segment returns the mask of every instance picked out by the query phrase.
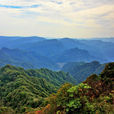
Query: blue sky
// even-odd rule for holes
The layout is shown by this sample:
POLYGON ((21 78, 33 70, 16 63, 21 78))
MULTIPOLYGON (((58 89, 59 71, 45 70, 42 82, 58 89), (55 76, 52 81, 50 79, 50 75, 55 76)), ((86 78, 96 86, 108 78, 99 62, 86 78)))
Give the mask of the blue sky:
POLYGON ((113 37, 114 35, 114 0, 63 0, 0 0, 0 35, 6 35, 27 36, 35 36, 54 37, 58 38, 59 37, 64 37, 81 38, 102 37, 113 37))

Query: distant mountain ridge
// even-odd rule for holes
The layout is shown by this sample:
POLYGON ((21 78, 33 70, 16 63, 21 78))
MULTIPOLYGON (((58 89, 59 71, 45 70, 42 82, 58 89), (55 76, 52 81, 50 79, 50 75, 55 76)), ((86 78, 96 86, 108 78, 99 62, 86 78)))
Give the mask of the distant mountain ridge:
POLYGON ((72 48, 71 49, 65 50, 57 59, 57 61, 62 62, 66 62, 64 63, 68 62, 81 61, 90 61, 95 58, 91 56, 88 51, 84 50, 85 49, 72 48))
POLYGON ((0 51, 0 65, 2 66, 6 64, 10 64, 18 66, 21 66, 25 68, 38 68, 42 67, 43 69, 43 67, 48 68, 52 68, 53 70, 56 66, 57 67, 54 63, 53 61, 52 61, 47 57, 39 55, 33 52, 29 52, 18 49, 12 49, 6 48, 2 48, 0 51))
POLYGON ((4 58, 6 58, 4 64, 9 64, 16 65, 21 66, 27 68, 40 68, 45 67, 54 70, 59 70, 61 69, 61 65, 71 62, 78 62, 83 61, 85 62, 98 61, 101 63, 106 63, 114 61, 114 54, 113 52, 114 48, 114 44, 113 39, 110 38, 109 40, 107 39, 72 39, 68 38, 58 39, 48 39, 46 38, 33 36, 29 37, 21 37, 17 36, 13 37, 0 36, 0 46, 1 50, 3 47, 10 49, 8 50, 12 50, 13 56, 11 56, 11 53, 5 51, 5 55, 4 55, 2 51, 0 57, 1 57, 0 61, 0 64, 3 64, 4 58), (18 60, 16 55, 19 55, 19 52, 21 56, 23 52, 23 56, 19 59, 18 60), (18 49, 15 52, 11 49, 18 49), (23 64, 18 64, 21 62, 23 64), (5 56, 3 57, 2 57, 3 55, 5 56))

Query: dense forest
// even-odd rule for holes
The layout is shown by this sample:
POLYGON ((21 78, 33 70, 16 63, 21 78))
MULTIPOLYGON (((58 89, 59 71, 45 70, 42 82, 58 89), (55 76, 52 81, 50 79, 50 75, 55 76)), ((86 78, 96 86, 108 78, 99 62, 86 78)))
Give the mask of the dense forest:
POLYGON ((7 114, 16 114, 20 113, 37 114, 80 114, 86 113, 93 114, 95 113, 100 114, 113 114, 114 112, 114 63, 110 63, 106 65, 104 69, 99 75, 93 74, 86 79, 86 80, 81 83, 77 85, 75 85, 75 81, 73 77, 67 73, 61 72, 63 71, 56 72, 46 69, 36 69, 24 70, 23 68, 11 66, 12 65, 7 65, 1 68, 0 69, 0 113, 3 114, 7 112, 7 114), (62 85, 61 87, 59 86, 62 85))
POLYGON ((106 65, 104 69, 100 74, 99 76, 95 74, 92 75, 87 78, 84 82, 74 86, 74 85, 67 83, 61 86, 61 87, 57 92, 57 93, 52 94, 45 100, 47 100, 47 104, 45 107, 38 111, 34 111, 34 113, 38 113, 37 112, 44 114, 113 114, 114 112, 114 63, 110 63, 106 65))
POLYGON ((0 111, 10 109, 15 110, 15 113, 19 112, 21 113, 31 109, 31 108, 35 108, 40 106, 43 102, 45 97, 50 96, 48 95, 54 92, 55 94, 56 90, 60 87, 60 85, 65 83, 68 82, 75 84, 75 80, 72 76, 67 73, 61 72, 63 71, 56 72, 46 69, 38 69, 34 70, 32 69, 28 70, 24 70, 23 68, 11 66, 12 65, 7 65, 1 68, 0 69, 0 97, 1 105, 4 105, 0 107, 0 111), (8 107, 10 108, 5 108, 8 107))

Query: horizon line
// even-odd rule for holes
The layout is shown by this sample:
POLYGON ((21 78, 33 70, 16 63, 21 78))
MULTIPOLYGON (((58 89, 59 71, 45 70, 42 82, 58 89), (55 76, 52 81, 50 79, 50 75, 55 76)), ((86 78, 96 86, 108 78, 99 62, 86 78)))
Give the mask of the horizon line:
POLYGON ((114 36, 109 37, 111 36, 107 37, 50 37, 42 36, 38 36, 34 35, 26 36, 22 35, 24 36, 20 35, 21 36, 17 35, 0 35, 0 37, 36 37, 48 39, 66 39, 64 38, 68 39, 66 38, 71 39, 99 39, 106 38, 106 39, 110 38, 114 38, 114 36))

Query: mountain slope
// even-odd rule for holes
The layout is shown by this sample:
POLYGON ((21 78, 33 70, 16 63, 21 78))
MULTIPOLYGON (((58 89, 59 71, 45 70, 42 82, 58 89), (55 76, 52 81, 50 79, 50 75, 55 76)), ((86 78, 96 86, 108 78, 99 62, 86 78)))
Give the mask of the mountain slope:
POLYGON ((39 111, 40 113, 47 114, 53 114, 57 113, 64 114, 101 114, 113 114, 114 112, 114 74, 114 63, 110 63, 106 65, 104 70, 103 70, 99 76, 98 76, 94 74, 88 77, 84 82, 77 85, 73 86, 70 84, 65 84, 58 90, 56 94, 54 94, 50 95, 47 99, 48 102, 46 106, 39 111))
POLYGON ((29 46, 25 49, 27 49, 37 53, 47 57, 51 57, 49 58, 53 59, 53 56, 58 54, 64 51, 62 50, 66 50, 65 49, 64 45, 58 40, 56 39, 50 39, 52 40, 49 39, 47 40, 41 41, 39 42, 31 43, 31 45, 27 45, 29 46))
POLYGON ((79 62, 67 63, 67 64, 63 66, 62 70, 66 72, 69 72, 77 81, 79 83, 85 80, 89 75, 94 74, 99 74, 104 68, 105 64, 100 64, 99 62, 95 61, 88 63, 83 62, 79 62))
POLYGON ((75 83, 74 79, 68 74, 67 73, 59 72, 54 72, 50 70, 46 69, 28 70, 24 70, 23 68, 11 66, 12 65, 6 65, 6 66, 1 68, 0 71, 0 100, 4 102, 2 103, 6 106, 12 107, 12 108, 21 112, 21 111, 25 110, 25 107, 28 108, 30 107, 35 108, 42 104, 43 102, 43 98, 48 96, 50 93, 55 92, 58 87, 62 84, 66 82, 68 82, 75 83))
POLYGON ((72 49, 65 50, 57 59, 58 62, 74 62, 78 61, 76 62, 81 61, 90 61, 95 58, 89 54, 88 51, 87 51, 83 49, 84 50, 76 48, 72 48, 72 49))
POLYGON ((19 49, 14 49, 2 48, 0 51, 0 62, 1 66, 2 66, 6 64, 10 64, 23 67, 26 68, 41 68, 45 67, 47 68, 56 69, 57 67, 57 65, 51 60, 47 57, 42 56, 37 54, 33 52, 24 51, 19 49))

